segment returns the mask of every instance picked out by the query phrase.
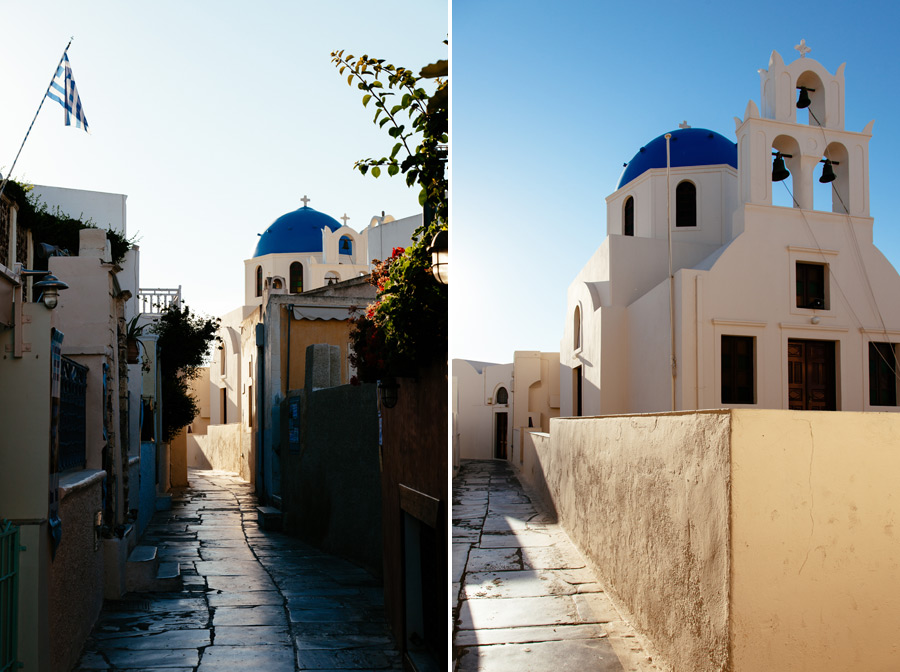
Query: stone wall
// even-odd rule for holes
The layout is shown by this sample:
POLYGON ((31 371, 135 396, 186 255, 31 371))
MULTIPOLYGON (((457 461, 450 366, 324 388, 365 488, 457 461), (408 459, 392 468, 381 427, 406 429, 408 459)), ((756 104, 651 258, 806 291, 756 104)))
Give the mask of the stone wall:
POLYGON ((104 567, 102 549, 95 543, 94 514, 101 510, 101 480, 97 479, 83 487, 73 488, 61 499, 59 515, 62 522, 62 540, 50 565, 49 598, 49 626, 52 670, 70 670, 77 660, 84 642, 88 636, 101 610, 104 591, 104 567))

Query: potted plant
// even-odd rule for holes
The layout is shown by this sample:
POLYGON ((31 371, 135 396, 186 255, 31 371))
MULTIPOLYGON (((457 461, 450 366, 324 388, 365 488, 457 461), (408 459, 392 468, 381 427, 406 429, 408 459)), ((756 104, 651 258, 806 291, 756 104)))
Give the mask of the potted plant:
POLYGON ((127 364, 137 364, 139 361, 139 344, 138 337, 142 335, 146 324, 138 326, 138 321, 143 315, 139 313, 128 322, 126 330, 127 364))

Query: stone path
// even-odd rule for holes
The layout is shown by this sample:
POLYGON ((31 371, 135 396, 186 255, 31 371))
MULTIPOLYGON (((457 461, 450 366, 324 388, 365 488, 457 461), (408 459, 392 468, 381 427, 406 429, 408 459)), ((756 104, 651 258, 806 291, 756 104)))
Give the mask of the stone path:
POLYGON ((364 570, 281 533, 261 530, 257 525, 256 498, 249 484, 229 472, 190 470, 190 488, 174 497, 172 510, 156 513, 141 543, 157 545, 162 560, 177 560, 181 565, 185 585, 180 593, 129 593, 123 601, 106 603, 75 670, 164 670, 171 672, 256 672, 294 672, 298 670, 401 670, 400 660, 385 623, 381 585, 364 570))
POLYGON ((536 509, 506 461, 463 461, 453 484, 453 594, 458 597, 454 610, 453 661, 455 672, 523 672, 549 670, 597 671, 601 672, 657 670, 628 624, 624 622, 564 531, 547 516, 536 509))

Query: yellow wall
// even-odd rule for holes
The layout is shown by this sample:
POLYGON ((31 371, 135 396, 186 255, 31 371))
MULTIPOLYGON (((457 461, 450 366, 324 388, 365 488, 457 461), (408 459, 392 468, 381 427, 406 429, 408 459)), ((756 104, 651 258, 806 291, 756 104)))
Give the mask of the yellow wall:
POLYGON ((897 527, 900 496, 900 417, 885 413, 820 413, 781 411, 734 411, 732 427, 732 573, 732 650, 734 670, 898 670, 900 607, 900 531, 897 527))
MULTIPOLYGON (((289 327, 291 336, 290 345, 290 378, 289 388, 293 390, 303 389, 305 378, 306 348, 310 345, 322 343, 339 346, 341 350, 341 381, 345 384, 349 382, 349 369, 347 360, 351 325, 348 320, 305 320, 284 319, 282 323, 282 362, 287 362, 287 339, 289 327)), ((283 364, 285 371, 282 394, 286 393, 288 389, 287 365, 283 364)))

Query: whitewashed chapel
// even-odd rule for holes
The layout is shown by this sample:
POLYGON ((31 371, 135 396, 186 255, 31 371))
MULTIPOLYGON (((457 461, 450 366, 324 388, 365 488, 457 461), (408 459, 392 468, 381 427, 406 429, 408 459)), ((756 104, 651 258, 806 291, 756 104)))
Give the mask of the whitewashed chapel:
POLYGON ((873 243, 874 221, 870 215, 868 158, 873 123, 860 130, 846 130, 844 65, 833 74, 807 55, 802 43, 799 57, 788 65, 773 51, 767 70, 761 70, 761 106, 750 100, 742 119, 736 118, 736 143, 708 130, 683 126, 644 145, 626 166, 616 190, 607 198, 607 237, 568 289, 566 326, 561 344, 561 415, 591 415, 729 407, 814 410, 898 411, 896 350, 900 339, 900 276, 873 243), (779 193, 789 193, 786 205, 779 205, 779 193))

